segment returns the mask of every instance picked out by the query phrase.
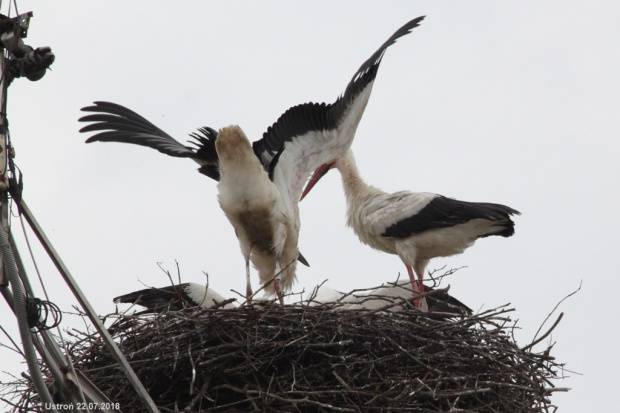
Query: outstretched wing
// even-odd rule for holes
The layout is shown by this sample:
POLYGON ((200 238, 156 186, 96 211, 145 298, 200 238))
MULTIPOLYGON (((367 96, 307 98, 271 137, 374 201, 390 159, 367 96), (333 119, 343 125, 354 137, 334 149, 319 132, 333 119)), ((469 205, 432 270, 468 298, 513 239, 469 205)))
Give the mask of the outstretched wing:
POLYGON ((295 106, 289 109, 271 126, 267 130, 259 141, 254 142, 253 149, 256 155, 264 165, 269 165, 270 177, 282 192, 288 192, 291 199, 299 199, 303 185, 312 171, 321 165, 341 157, 349 149, 371 93, 372 88, 380 63, 387 48, 420 24, 424 16, 412 20, 401 27, 372 54, 359 68, 353 76, 342 95, 332 104, 320 103, 308 103, 295 106))
POLYGON ((192 159, 201 165, 200 172, 216 180, 220 179, 217 168, 218 162, 217 154, 215 150, 215 140, 217 136, 217 132, 211 128, 205 127, 190 135, 196 142, 191 142, 195 147, 186 146, 180 143, 165 132, 135 112, 121 105, 109 102, 98 101, 92 106, 83 107, 82 111, 95 113, 80 118, 79 121, 92 123, 80 129, 80 132, 98 132, 86 140, 86 143, 97 142, 118 142, 139 145, 154 149, 169 156, 192 159))

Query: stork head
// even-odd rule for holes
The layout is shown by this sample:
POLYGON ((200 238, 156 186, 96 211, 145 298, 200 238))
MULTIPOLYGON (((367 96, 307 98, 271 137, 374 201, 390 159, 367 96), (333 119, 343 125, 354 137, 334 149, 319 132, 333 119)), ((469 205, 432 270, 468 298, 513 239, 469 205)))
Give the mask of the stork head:
POLYGON ((215 144, 216 149, 219 159, 225 161, 243 161, 249 154, 253 156, 253 153, 251 144, 244 132, 238 125, 230 125, 219 130, 215 144))
POLYGON ((324 176, 333 168, 338 168, 341 173, 358 175, 357 169, 353 152, 350 148, 343 154, 339 157, 319 166, 314 172, 306 185, 300 198, 300 202, 304 198, 317 183, 324 176))
POLYGON ((332 168, 336 167, 337 160, 335 160, 324 164, 318 167, 312 174, 310 179, 306 185, 300 198, 300 201, 304 199, 305 197, 324 175, 326 175, 332 168))

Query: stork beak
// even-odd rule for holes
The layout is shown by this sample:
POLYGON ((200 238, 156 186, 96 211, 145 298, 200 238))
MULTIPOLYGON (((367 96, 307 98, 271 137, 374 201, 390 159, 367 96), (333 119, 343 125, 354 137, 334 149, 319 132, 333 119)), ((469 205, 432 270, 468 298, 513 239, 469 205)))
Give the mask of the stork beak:
POLYGON ((310 179, 306 185, 300 198, 300 203, 310 191, 327 172, 334 167, 334 162, 330 162, 332 163, 327 163, 320 166, 314 171, 310 179))

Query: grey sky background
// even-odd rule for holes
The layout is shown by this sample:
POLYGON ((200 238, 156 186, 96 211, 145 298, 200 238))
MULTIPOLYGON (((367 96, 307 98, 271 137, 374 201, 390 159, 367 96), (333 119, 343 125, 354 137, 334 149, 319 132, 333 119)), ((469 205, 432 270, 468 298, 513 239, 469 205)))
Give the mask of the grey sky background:
MULTIPOLYGON (((620 53, 618 49, 620 9, 614 2, 526 1, 510 4, 487 1, 439 3, 427 1, 197 2, 136 1, 132 2, 25 1, 18 4, 19 12, 34 11, 27 43, 33 46, 51 46, 58 59, 40 83, 17 79, 9 90, 8 115, 17 164, 24 174, 24 198, 100 315, 114 312, 112 297, 149 286, 169 284, 157 263, 175 273, 178 261, 183 281, 204 282, 207 271, 211 288, 228 297, 245 288, 244 265, 234 233, 216 201, 216 183, 197 173, 193 161, 172 158, 146 148, 120 144, 83 144, 88 135, 78 133, 80 109, 96 100, 109 100, 133 109, 182 142, 198 127, 239 124, 254 141, 290 106, 310 101, 334 102, 361 63, 403 23, 420 15, 428 15, 424 23, 387 50, 353 146, 361 173, 368 182, 387 191, 406 190, 435 192, 462 200, 503 203, 521 211, 513 238, 484 238, 461 256, 431 261, 428 269, 465 267, 444 281, 453 295, 477 311, 511 303, 520 329, 514 332, 520 345, 529 343, 543 321, 560 300, 581 286, 581 290, 558 307, 566 316, 546 343, 554 341, 553 355, 566 364, 568 378, 554 383, 573 390, 552 396, 562 412, 614 411, 619 360, 617 356, 618 330, 618 214, 620 53)), ((407 275, 401 259, 364 247, 344 224, 345 204, 338 172, 329 173, 302 204, 300 247, 312 267, 299 267, 296 291, 307 290, 326 279, 329 286, 342 291, 379 285, 407 275)), ((52 300, 71 313, 74 299, 39 247, 33 249, 52 300)), ((1 370, 18 375, 25 367, 12 352, 0 347, 1 370)), ((9 307, 0 303, 0 324, 19 339, 9 307)), ((17 216, 11 220, 24 258, 28 257, 17 216)), ((84 328, 80 320, 67 314, 65 328, 84 328)))

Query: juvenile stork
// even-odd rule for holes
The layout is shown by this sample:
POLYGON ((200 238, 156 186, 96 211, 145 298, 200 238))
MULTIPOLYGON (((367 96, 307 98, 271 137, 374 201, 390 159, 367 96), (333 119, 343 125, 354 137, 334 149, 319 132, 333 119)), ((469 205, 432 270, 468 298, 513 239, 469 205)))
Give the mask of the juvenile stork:
POLYGON ((218 185, 218 198, 221 208, 235 230, 246 265, 246 294, 248 298, 252 296, 249 267, 250 257, 258 269, 262 282, 266 283, 276 275, 273 285, 273 289, 283 305, 283 289, 289 291, 295 278, 295 264, 299 254, 297 248, 300 224, 297 202, 290 202, 283 193, 282 189, 272 182, 258 159, 254 154, 250 142, 239 126, 228 126, 220 130, 215 144, 219 159, 220 179, 218 185))
MULTIPOLYGON (((401 282, 387 283, 380 287, 347 294, 337 291, 323 284, 314 288, 306 297, 304 302, 311 306, 321 305, 325 303, 332 303, 343 304, 336 309, 344 310, 357 309, 365 309, 372 310, 387 307, 390 311, 397 310, 402 310, 404 306, 395 304, 410 302, 414 298, 411 282, 401 282)), ((445 291, 438 291, 426 297, 430 312, 436 312, 456 314, 472 314, 472 310, 463 303, 445 291)), ((435 288, 424 286, 425 291, 433 292, 435 288)), ((444 318, 442 315, 437 318, 444 318)))
MULTIPOLYGON (((444 257, 462 253, 479 238, 495 235, 506 237, 514 235, 514 222, 510 219, 510 215, 520 215, 519 212, 507 206, 498 204, 460 201, 431 193, 401 191, 389 194, 365 183, 358 171, 352 151, 350 150, 341 158, 316 169, 302 195, 302 199, 312 188, 331 168, 336 167, 341 174, 347 205, 347 225, 351 227, 362 243, 383 252, 398 255, 406 266, 413 290, 420 293, 424 292, 423 280, 425 269, 430 259, 437 257, 444 257)), ((422 311, 428 311, 426 299, 414 299, 415 306, 422 311)))
MULTIPOLYGON (((387 48, 420 24, 424 17, 419 17, 406 23, 384 42, 358 69, 348 84, 343 95, 331 104, 307 103, 291 107, 264 133, 262 138, 251 145, 239 127, 225 128, 219 133, 208 127, 200 128, 198 132, 191 134, 194 146, 185 146, 136 113, 122 106, 107 102, 98 102, 81 110, 97 113, 80 118, 80 121, 95 122, 83 128, 81 132, 98 131, 85 142, 122 142, 150 147, 170 156, 192 159, 200 164, 199 172, 221 182, 218 186, 220 205, 235 228, 246 263, 246 279, 249 280, 248 256, 258 270, 261 283, 268 283, 281 270, 274 283, 268 284, 265 291, 269 294, 277 293, 282 302, 282 297, 278 290, 289 291, 295 279, 295 262, 300 224, 298 204, 303 185, 314 170, 343 156, 350 146, 368 101, 380 63, 387 48), (248 201, 245 212, 239 211, 239 200, 248 201), (224 132, 231 144, 221 143, 224 132), (232 155, 237 152, 244 152, 239 160, 232 155)), ((251 295, 251 287, 248 280, 246 294, 251 295)))
POLYGON ((153 313, 171 310, 176 311, 186 308, 192 308, 196 307, 206 309, 215 307, 228 308, 236 308, 231 299, 229 301, 212 289, 204 285, 195 283, 184 283, 177 285, 173 285, 160 288, 149 288, 122 295, 113 299, 114 303, 136 304, 146 308, 142 313, 153 313))

